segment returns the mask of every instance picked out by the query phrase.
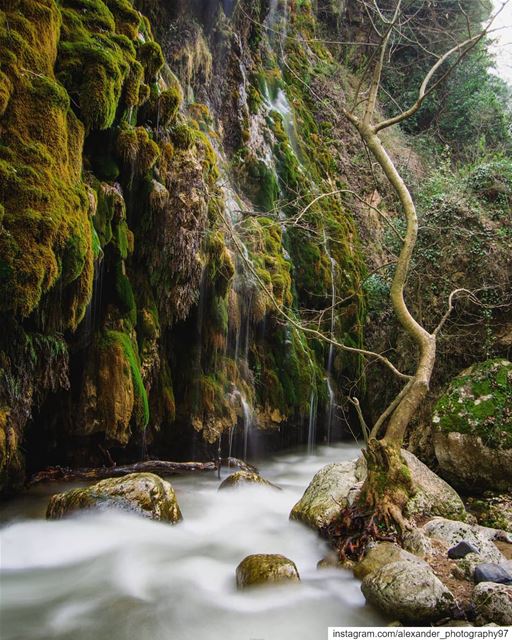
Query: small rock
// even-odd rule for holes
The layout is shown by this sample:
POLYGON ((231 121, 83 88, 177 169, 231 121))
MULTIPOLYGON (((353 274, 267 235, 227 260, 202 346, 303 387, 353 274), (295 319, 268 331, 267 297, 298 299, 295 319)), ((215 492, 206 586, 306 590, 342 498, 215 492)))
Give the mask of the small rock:
POLYGON ((489 582, 508 585, 512 585, 512 575, 503 567, 494 563, 483 563, 476 566, 474 572, 474 579, 476 583, 489 582))
POLYGON ((389 542, 380 542, 368 549, 363 559, 355 566, 354 571, 355 576, 361 579, 388 564, 399 561, 405 561, 415 563, 419 566, 428 568, 428 564, 416 556, 404 550, 396 544, 389 542))
POLYGON ((91 509, 105 510, 110 509, 119 509, 135 513, 154 520, 176 523, 183 519, 172 485, 153 473, 133 473, 120 478, 109 478, 87 487, 68 491, 52 496, 49 502, 46 515, 47 519, 59 519, 76 511, 91 509))
POLYGON ((455 604, 454 596, 434 574, 429 567, 406 561, 398 561, 386 565, 364 578, 361 588, 368 602, 374 605, 386 615, 395 619, 399 617, 400 621, 417 623, 437 621, 449 615, 455 604))
POLYGON ((254 484, 265 486, 275 489, 281 489, 267 480, 266 480, 257 473, 243 470, 234 473, 227 477, 219 486, 219 490, 237 488, 243 485, 254 484))
POLYGON ((473 594, 473 600, 475 604, 478 618, 477 622, 493 623, 499 625, 512 625, 512 587, 501 584, 489 582, 482 582, 475 587, 473 594))
POLYGON ((299 582, 300 578, 297 568, 294 562, 282 555, 276 554, 255 554, 248 556, 241 561, 236 570, 236 580, 238 589, 244 589, 248 587, 269 583, 290 582, 299 582))
POLYGON ((479 549, 474 545, 467 541, 463 540, 448 550, 448 557, 451 559, 461 559, 470 553, 479 553, 479 549))

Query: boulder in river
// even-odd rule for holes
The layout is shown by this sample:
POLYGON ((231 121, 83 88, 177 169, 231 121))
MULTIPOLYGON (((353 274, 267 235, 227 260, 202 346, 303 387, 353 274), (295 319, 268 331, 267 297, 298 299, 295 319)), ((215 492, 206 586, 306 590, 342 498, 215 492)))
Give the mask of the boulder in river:
POLYGON ((453 595, 426 564, 421 564, 404 560, 387 564, 366 576, 362 583, 361 588, 368 602, 375 606, 386 615, 403 622, 414 623, 423 623, 437 621, 449 615, 455 604, 455 599, 453 595))
MULTIPOLYGON (((291 519, 299 520, 312 527, 320 530, 332 524, 337 518, 341 510, 352 503, 354 499, 354 492, 359 492, 366 475, 366 466, 363 458, 354 461, 329 464, 319 471, 313 478, 302 497, 294 506, 290 515, 291 519)), ((416 492, 406 506, 405 513, 410 516, 417 514, 442 516, 463 520, 467 517, 464 505, 457 492, 408 451, 402 450, 402 455, 410 471, 416 492)))
POLYGON ((232 474, 223 480, 219 487, 219 490, 237 488, 244 485, 257 485, 269 487, 274 489, 278 489, 280 488, 265 479, 256 472, 241 470, 232 474))
POLYGON ((452 482, 465 487, 472 486, 506 491, 512 484, 512 414, 509 409, 512 403, 512 362, 502 359, 495 359, 473 365, 454 378, 435 406, 432 419, 434 430, 434 448, 442 473, 452 482))
POLYGON ((151 473, 133 473, 120 478, 108 478, 88 487, 71 490, 52 496, 48 505, 46 516, 49 519, 58 519, 77 511, 89 509, 107 510, 112 508, 132 512, 154 520, 175 523, 181 520, 182 516, 174 490, 170 483, 151 473))
POLYGON ((347 506, 347 497, 354 485, 358 483, 356 476, 356 460, 346 462, 329 464, 316 473, 302 497, 293 508, 290 515, 291 519, 298 520, 312 527, 320 530, 326 528, 336 520, 341 510, 347 506))
POLYGON ((491 622, 502 626, 512 625, 512 586, 503 585, 490 582, 482 582, 475 587, 473 594, 473 600, 478 618, 477 621, 487 623, 491 622))
POLYGON ((278 554, 254 554, 248 556, 241 561, 236 570, 236 581, 238 589, 244 589, 248 587, 270 583, 291 582, 299 582, 300 578, 297 568, 294 562, 282 555, 278 554))

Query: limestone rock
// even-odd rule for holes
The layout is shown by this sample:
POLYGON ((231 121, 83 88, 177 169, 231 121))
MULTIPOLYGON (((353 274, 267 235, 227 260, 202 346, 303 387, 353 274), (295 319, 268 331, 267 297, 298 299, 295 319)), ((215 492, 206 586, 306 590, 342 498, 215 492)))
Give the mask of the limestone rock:
MULTIPOLYGON (((321 529, 333 523, 342 509, 354 503, 366 476, 366 466, 363 456, 355 461, 329 464, 316 474, 299 502, 293 507, 290 517, 317 529, 321 529)), ((424 515, 438 515, 462 520, 466 518, 466 512, 462 500, 454 489, 408 451, 402 450, 402 455, 410 470, 416 493, 406 506, 406 515, 411 516, 420 513, 424 515)))
POLYGON ((435 453, 442 471, 445 476, 456 484, 507 490, 512 484, 512 415, 509 410, 512 402, 512 363, 501 358, 476 364, 458 375, 450 384, 435 406, 433 416, 435 453))
POLYGON ((413 529, 404 533, 402 541, 403 547, 405 550, 421 558, 431 555, 433 548, 431 539, 420 529, 414 527, 413 529))
POLYGON ((478 555, 480 562, 484 561, 502 563, 505 559, 499 550, 489 538, 489 536, 486 532, 482 531, 480 527, 461 522, 450 520, 438 517, 431 520, 424 525, 422 529, 427 536, 433 539, 443 542, 448 548, 454 546, 460 542, 464 541, 475 546, 478 550, 478 554, 469 553, 466 557, 478 555))
POLYGON ((436 621, 448 615, 455 604, 455 600, 453 595, 434 574, 428 566, 422 566, 415 562, 403 560, 387 564, 364 578, 361 588, 368 602, 380 609, 384 614, 404 622, 419 623, 436 621))
POLYGON ((478 553, 469 553, 462 559, 457 561, 457 574, 472 580, 476 566, 484 562, 490 562, 500 564, 504 564, 507 560, 491 540, 489 531, 478 526, 437 517, 424 524, 422 530, 428 537, 441 543, 445 546, 447 554, 448 549, 463 541, 477 547, 478 553))
POLYGON ((300 577, 295 563, 282 555, 276 554, 255 554, 248 556, 241 561, 236 570, 236 580, 238 589, 244 589, 248 587, 269 583, 290 582, 300 582, 300 577))
POLYGON ((354 571, 355 576, 361 579, 388 564, 400 561, 411 562, 421 567, 428 567, 427 563, 411 553, 404 550, 396 544, 389 542, 380 542, 368 549, 363 559, 355 566, 354 571))
POLYGON ((59 519, 76 511, 90 509, 106 510, 111 508, 132 512, 154 520, 175 523, 183 518, 173 488, 170 483, 151 473, 135 473, 119 478, 108 478, 88 487, 71 490, 52 496, 48 505, 46 517, 50 519, 59 519))
POLYGON ((291 512, 290 518, 300 521, 313 528, 322 529, 333 523, 342 509, 347 505, 347 497, 351 489, 358 481, 355 474, 356 461, 339 463, 332 463, 321 469, 313 478, 301 499, 296 503, 291 512))
POLYGON ((482 582, 475 587, 473 594, 473 600, 479 620, 487 623, 491 622, 500 625, 512 625, 512 586, 505 585, 488 582, 482 582))
POLYGON ((276 485, 266 480, 257 473, 248 471, 241 470, 234 473, 227 477, 219 486, 219 490, 235 488, 245 485, 249 485, 254 484, 269 487, 275 489, 280 489, 276 485))
POLYGON ((458 493, 446 482, 432 471, 414 455, 406 450, 402 450, 402 456, 408 465, 417 494, 407 503, 405 511, 407 516, 418 514, 440 516, 457 520, 464 520, 466 516, 465 507, 458 493))

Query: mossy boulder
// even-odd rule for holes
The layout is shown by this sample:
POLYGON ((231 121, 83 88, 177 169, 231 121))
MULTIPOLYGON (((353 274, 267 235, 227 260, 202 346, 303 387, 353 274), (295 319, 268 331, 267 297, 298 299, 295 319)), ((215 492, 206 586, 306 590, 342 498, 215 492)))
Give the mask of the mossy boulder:
POLYGON ((280 488, 266 480, 257 473, 248 471, 237 471, 226 478, 219 487, 219 490, 228 489, 232 489, 247 485, 256 485, 263 486, 275 489, 279 489, 280 488))
MULTIPOLYGON (((293 507, 290 518, 299 520, 312 527, 320 530, 335 522, 341 510, 356 498, 366 476, 366 468, 364 457, 358 460, 327 465, 316 474, 299 502, 293 507)), ((416 492, 406 505, 405 511, 408 516, 423 515, 436 515, 448 517, 457 520, 465 520, 467 515, 462 501, 454 489, 430 470, 410 452, 402 450, 402 456, 408 468, 416 492)))
POLYGON ((442 472, 450 480, 459 485, 495 489, 508 489, 512 484, 512 363, 503 359, 495 359, 473 365, 454 378, 435 406, 432 420, 434 428, 434 448, 442 472))
POLYGON ((59 519, 78 511, 90 509, 106 510, 115 509, 132 512, 151 519, 174 524, 183 519, 172 485, 151 473, 133 473, 121 478, 109 478, 85 488, 75 489, 51 496, 46 515, 47 519, 59 519))
POLYGON ((278 554, 255 554, 250 555, 243 559, 236 569, 236 581, 238 589, 244 589, 249 587, 271 583, 294 582, 299 582, 300 578, 297 568, 294 562, 282 555, 278 554))

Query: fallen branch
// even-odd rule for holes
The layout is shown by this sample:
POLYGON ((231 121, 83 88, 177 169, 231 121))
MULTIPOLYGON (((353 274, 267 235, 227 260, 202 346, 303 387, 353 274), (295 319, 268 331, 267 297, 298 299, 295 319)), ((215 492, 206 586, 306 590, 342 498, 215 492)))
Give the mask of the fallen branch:
MULTIPOLYGON (((202 462, 176 462, 157 460, 148 460, 127 465, 93 468, 73 468, 57 466, 45 469, 35 474, 29 481, 29 486, 42 482, 55 481, 88 480, 99 480, 114 477, 121 477, 133 473, 151 472, 163 477, 171 475, 179 475, 189 473, 217 471, 218 467, 218 461, 202 462)), ((236 458, 227 458, 220 461, 221 466, 234 467, 247 471, 254 471, 254 467, 236 458)))

